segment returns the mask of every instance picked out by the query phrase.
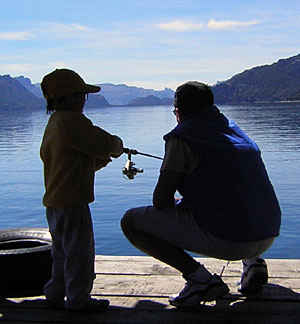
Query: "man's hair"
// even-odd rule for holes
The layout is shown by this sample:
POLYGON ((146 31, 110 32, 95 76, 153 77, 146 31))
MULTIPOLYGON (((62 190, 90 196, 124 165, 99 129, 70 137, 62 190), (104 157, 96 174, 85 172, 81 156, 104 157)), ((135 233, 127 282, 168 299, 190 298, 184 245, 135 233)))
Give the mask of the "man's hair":
POLYGON ((194 81, 189 81, 179 86, 176 90, 174 100, 174 105, 179 111, 181 115, 185 116, 198 109, 213 105, 214 103, 214 97, 210 87, 206 84, 200 82, 194 81))

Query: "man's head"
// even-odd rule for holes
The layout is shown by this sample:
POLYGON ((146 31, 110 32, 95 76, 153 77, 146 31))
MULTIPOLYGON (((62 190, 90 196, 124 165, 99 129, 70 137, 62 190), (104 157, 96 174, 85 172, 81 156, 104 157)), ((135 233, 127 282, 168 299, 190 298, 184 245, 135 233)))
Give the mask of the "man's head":
POLYGON ((210 106, 214 104, 214 97, 212 92, 208 85, 195 81, 189 81, 179 86, 176 90, 174 100, 174 107, 177 108, 179 114, 184 117, 196 110, 201 109, 205 107, 210 106))
POLYGON ((73 106, 77 111, 77 107, 80 111, 80 105, 82 109, 83 107, 85 99, 85 95, 89 93, 95 93, 100 91, 100 87, 88 84, 86 84, 82 78, 75 72, 71 70, 67 69, 56 69, 56 70, 46 75, 43 79, 41 85, 44 97, 46 98, 48 103, 47 108, 48 111, 61 110, 70 110, 73 106))

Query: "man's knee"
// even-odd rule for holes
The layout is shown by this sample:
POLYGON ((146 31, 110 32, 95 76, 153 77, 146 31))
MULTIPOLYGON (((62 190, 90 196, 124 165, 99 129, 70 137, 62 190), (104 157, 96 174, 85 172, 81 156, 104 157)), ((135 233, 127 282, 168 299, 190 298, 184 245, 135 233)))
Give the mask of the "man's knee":
POLYGON ((134 214, 132 213, 132 209, 128 210, 127 210, 121 220, 121 225, 122 231, 123 231, 125 235, 130 233, 134 231, 135 230, 134 221, 133 223, 134 214))

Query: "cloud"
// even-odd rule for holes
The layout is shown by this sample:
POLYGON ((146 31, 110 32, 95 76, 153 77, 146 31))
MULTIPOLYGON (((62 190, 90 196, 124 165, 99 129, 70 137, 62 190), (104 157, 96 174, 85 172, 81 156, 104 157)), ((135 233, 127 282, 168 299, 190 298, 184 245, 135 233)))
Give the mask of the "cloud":
POLYGON ((233 21, 227 20, 221 21, 217 21, 213 19, 211 19, 207 24, 207 26, 208 28, 213 30, 228 29, 241 27, 245 27, 259 24, 261 22, 258 20, 248 21, 244 22, 240 21, 233 21))
POLYGON ((52 31, 59 33, 74 32, 87 32, 91 30, 86 26, 72 23, 70 24, 52 23, 48 23, 50 24, 45 24, 49 26, 47 27, 52 31))
POLYGON ((246 21, 245 22, 241 21, 233 21, 229 20, 219 21, 212 19, 206 24, 202 23, 196 23, 188 21, 186 21, 178 19, 178 20, 171 21, 166 23, 161 23, 157 25, 159 29, 164 30, 182 32, 202 30, 206 28, 213 30, 229 29, 233 28, 244 27, 255 25, 260 23, 260 21, 258 20, 246 21))
POLYGON ((0 32, 0 40, 27 40, 31 38, 32 38, 33 35, 27 32, 0 32))
POLYGON ((53 22, 44 22, 39 25, 39 29, 37 32, 38 34, 45 35, 44 37, 48 39, 59 38, 78 38, 78 39, 84 35, 86 37, 89 33, 91 34, 92 29, 86 26, 78 24, 64 24, 53 22))
POLYGON ((181 32, 190 31, 200 30, 203 29, 204 25, 203 23, 194 23, 181 20, 177 20, 166 23, 162 23, 158 24, 159 29, 173 31, 177 31, 181 32))
POLYGON ((34 65, 28 64, 8 64, 6 65, 1 65, 1 68, 15 74, 19 74, 31 72, 34 67, 34 65))

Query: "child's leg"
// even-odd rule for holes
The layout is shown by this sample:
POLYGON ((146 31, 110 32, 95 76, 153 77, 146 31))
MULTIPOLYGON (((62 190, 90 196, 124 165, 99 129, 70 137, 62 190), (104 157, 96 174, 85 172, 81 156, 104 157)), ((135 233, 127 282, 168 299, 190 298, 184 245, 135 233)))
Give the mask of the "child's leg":
POLYGON ((64 267, 65 273, 65 283, 67 300, 66 304, 66 308, 71 309, 80 309, 90 302, 90 293, 92 289, 95 276, 94 271, 94 263, 95 257, 93 228, 90 211, 88 205, 78 208, 72 208, 72 212, 66 220, 65 225, 63 239, 63 246, 66 258, 64 267))
POLYGON ((62 242, 60 237, 57 233, 56 227, 57 223, 55 214, 55 210, 52 208, 47 208, 47 220, 49 225, 49 229, 52 237, 51 253, 53 261, 52 268, 52 277, 46 284, 44 288, 44 292, 47 299, 48 300, 54 303, 57 303, 63 301, 65 296, 65 291, 64 268, 64 264, 65 256, 62 247, 62 242))
POLYGON ((47 216, 49 227, 53 240, 52 252, 53 258, 53 268, 52 279, 45 285, 45 294, 48 299, 55 302, 67 297, 66 308, 73 309, 80 309, 90 302, 90 294, 95 276, 94 271, 94 260, 95 258, 93 229, 89 206, 87 205, 82 207, 57 209, 51 208, 47 208, 47 216))

